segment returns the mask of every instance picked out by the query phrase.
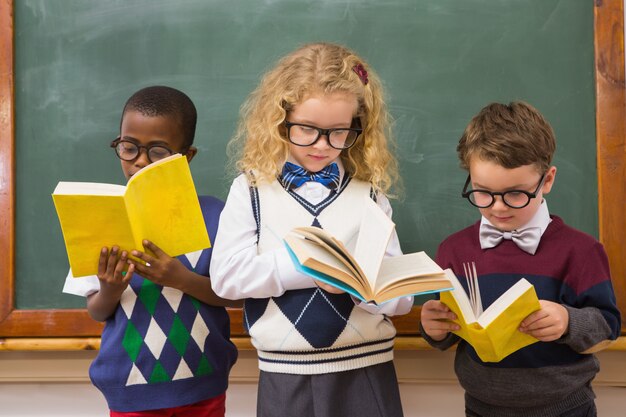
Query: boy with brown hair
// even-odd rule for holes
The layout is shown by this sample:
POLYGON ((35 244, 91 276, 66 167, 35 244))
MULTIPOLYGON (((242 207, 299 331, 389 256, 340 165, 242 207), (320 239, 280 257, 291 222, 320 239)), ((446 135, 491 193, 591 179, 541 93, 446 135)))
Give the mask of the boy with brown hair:
POLYGON ((590 384, 599 369, 599 362, 593 354, 619 336, 621 322, 611 282, 608 261, 602 245, 594 238, 566 225, 560 217, 550 214, 544 195, 549 193, 554 183, 557 167, 550 165, 556 147, 553 129, 536 109, 524 102, 514 102, 508 105, 493 103, 482 109, 467 126, 457 148, 462 167, 470 172, 461 195, 480 210, 482 220, 446 238, 439 247, 436 258, 441 267, 450 268, 461 276, 464 262, 476 262, 484 308, 488 306, 522 277, 534 284, 542 309, 530 315, 521 323, 520 330, 541 341, 521 349, 497 363, 483 363, 469 344, 451 332, 460 328, 454 322, 456 316, 439 300, 425 302, 421 312, 421 333, 430 344, 442 350, 458 343, 454 369, 465 392, 466 416, 565 416, 572 417, 596 415, 593 389, 590 384))

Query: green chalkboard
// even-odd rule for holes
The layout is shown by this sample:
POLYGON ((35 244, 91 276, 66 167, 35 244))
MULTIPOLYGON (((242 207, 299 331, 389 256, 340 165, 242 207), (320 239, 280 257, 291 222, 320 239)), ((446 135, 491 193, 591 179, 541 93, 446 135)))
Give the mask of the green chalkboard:
POLYGON ((597 189, 594 108, 593 3, 587 0, 343 0, 311 1, 293 0, 97 0, 15 0, 16 228, 16 309, 83 308, 83 299, 60 293, 68 265, 50 194, 59 180, 125 182, 118 163, 107 143, 118 133, 120 113, 127 96, 144 85, 165 84, 184 90, 195 102, 200 113, 196 141, 200 152, 191 165, 199 192, 225 198, 229 184, 224 175, 225 146, 235 127, 240 105, 265 71, 280 57, 301 44, 313 41, 340 42, 359 52, 378 72, 386 86, 406 191, 403 200, 394 201, 394 217, 405 252, 423 249, 433 255, 440 239, 475 220, 478 213, 458 196, 466 175, 459 169, 454 147, 469 118, 490 101, 527 100, 541 110, 556 129, 558 148, 555 163, 559 169, 556 186, 548 200, 551 211, 560 214, 572 225, 597 236, 597 189))

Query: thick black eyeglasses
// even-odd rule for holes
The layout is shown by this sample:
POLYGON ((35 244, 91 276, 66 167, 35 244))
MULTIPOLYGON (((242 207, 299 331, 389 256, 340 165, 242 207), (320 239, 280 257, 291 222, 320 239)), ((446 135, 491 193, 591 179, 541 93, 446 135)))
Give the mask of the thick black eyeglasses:
POLYGON ((336 128, 324 129, 314 126, 286 121, 284 121, 287 132, 287 137, 290 142, 298 146, 310 146, 316 143, 323 135, 327 137, 328 144, 333 148, 342 150, 349 148, 354 145, 359 136, 362 132, 361 128, 352 127, 348 128, 336 128))
POLYGON ((153 163, 174 154, 175 152, 163 145, 147 145, 149 146, 139 145, 131 141, 123 140, 119 137, 111 142, 110 146, 115 149, 116 154, 121 160, 128 161, 133 161, 140 155, 141 149, 145 149, 147 153, 148 159, 151 163, 153 163))
POLYGON ((469 175, 462 192, 462 197, 467 199, 473 205, 479 208, 486 208, 492 206, 495 201, 495 196, 501 196, 504 204, 512 208, 519 209, 526 207, 530 202, 531 199, 536 198, 537 194, 544 183, 546 175, 545 172, 541 178, 539 184, 533 193, 523 190, 511 190, 503 192, 494 192, 479 189, 467 191, 467 189, 471 182, 471 178, 469 175))

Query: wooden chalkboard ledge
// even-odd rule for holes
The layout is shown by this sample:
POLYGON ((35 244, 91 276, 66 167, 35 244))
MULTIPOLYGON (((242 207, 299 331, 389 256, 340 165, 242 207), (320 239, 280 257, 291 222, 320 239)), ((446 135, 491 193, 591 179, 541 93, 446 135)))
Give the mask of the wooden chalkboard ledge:
MULTIPOLYGON (((100 338, 96 337, 86 338, 0 338, 0 351, 80 351, 97 350, 100 346, 100 338)), ((409 351, 414 350, 434 350, 424 339, 418 336, 397 336, 395 342, 395 350, 409 351)), ((230 338, 239 350, 254 350, 249 337, 235 337, 230 338)), ((616 351, 626 351, 626 336, 622 336, 608 346, 603 350, 616 351)))

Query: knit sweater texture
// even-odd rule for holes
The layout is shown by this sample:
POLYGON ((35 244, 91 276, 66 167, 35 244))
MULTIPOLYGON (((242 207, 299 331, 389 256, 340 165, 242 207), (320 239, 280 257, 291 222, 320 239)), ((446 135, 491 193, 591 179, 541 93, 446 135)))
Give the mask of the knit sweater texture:
MULTIPOLYGON (((90 376, 94 385, 102 391, 111 410, 122 412, 141 411, 182 406, 213 398, 224 393, 227 387, 229 372, 237 357, 237 350, 230 340, 230 328, 229 317, 224 307, 209 306, 186 294, 173 288, 161 286, 134 274, 115 312, 106 322, 99 353, 90 368, 90 376)), ((210 239, 215 237, 223 202, 213 197, 200 197, 201 206, 210 239)), ((203 251, 194 268, 184 255, 178 258, 186 267, 201 275, 208 276, 212 250, 208 248, 203 251)))
POLYGON ((601 244, 591 236, 567 226, 558 216, 551 216, 552 221, 544 233, 534 256, 522 251, 511 240, 505 240, 494 248, 482 250, 479 243, 479 222, 448 237, 439 247, 436 260, 442 268, 450 268, 460 277, 463 273, 462 262, 476 262, 483 306, 487 307, 521 278, 525 278, 533 284, 540 300, 549 300, 563 305, 569 313, 569 327, 565 335, 553 342, 538 342, 515 352, 497 363, 486 363, 481 361, 472 347, 451 332, 445 340, 437 342, 429 338, 422 329, 422 334, 430 344, 443 350, 458 342, 455 360, 455 372, 466 393, 466 406, 485 417, 540 417, 555 416, 592 400, 594 396, 590 383, 599 370, 599 363, 595 355, 582 353, 607 339, 614 340, 619 336, 621 322, 611 281, 607 257, 601 244))
MULTIPOLYGON (((262 371, 306 375, 352 370, 393 360, 394 326, 388 318, 381 314, 372 314, 358 307, 348 294, 331 294, 317 287, 286 291, 282 296, 262 299, 247 299, 245 303, 244 322, 259 356, 259 366, 262 371)), ((337 193, 332 193, 328 198, 316 205, 312 205, 292 191, 286 191, 278 181, 251 188, 251 196, 258 227, 258 253, 274 250, 285 244, 276 236, 283 236, 294 227, 315 225, 328 231, 351 248, 356 243, 363 208, 362 199, 370 198, 371 185, 348 177, 344 179, 337 193)))

